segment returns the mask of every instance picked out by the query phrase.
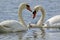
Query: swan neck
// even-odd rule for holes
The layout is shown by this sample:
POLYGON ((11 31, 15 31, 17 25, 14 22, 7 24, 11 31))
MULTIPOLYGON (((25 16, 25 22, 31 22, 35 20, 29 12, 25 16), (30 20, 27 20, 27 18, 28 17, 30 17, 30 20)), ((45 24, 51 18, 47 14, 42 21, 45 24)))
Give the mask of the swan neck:
POLYGON ((23 8, 21 6, 18 11, 19 20, 21 25, 24 27, 26 27, 27 26, 24 21, 22 15, 23 8))
POLYGON ((44 21, 45 15, 45 10, 43 8, 41 9, 42 15, 40 20, 43 21, 44 21))
POLYGON ((42 11, 42 16, 40 18, 37 23, 38 25, 42 26, 42 25, 44 21, 45 15, 45 11, 41 6, 40 9, 41 13, 42 11))

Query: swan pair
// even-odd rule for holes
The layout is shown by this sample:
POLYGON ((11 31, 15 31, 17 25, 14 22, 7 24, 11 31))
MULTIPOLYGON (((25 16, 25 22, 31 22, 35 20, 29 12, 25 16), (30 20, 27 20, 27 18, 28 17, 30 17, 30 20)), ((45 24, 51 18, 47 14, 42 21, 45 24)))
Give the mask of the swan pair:
POLYGON ((18 11, 19 21, 13 20, 7 20, 0 23, 0 31, 10 32, 23 31, 24 30, 25 32, 28 28, 24 21, 22 17, 22 11, 25 9, 29 10, 31 13, 32 11, 29 4, 25 3, 22 3, 20 4, 18 9, 20 9, 18 11))
MULTIPOLYGON (((19 7, 18 13, 19 19, 19 21, 13 20, 7 20, 0 23, 0 30, 9 32, 10 31, 14 31, 12 32, 19 31, 27 30, 28 28, 24 21, 22 17, 22 10, 25 9, 29 10, 31 13, 32 11, 30 7, 31 6, 26 3, 21 3, 19 7)), ((39 6, 36 6, 34 7, 33 18, 37 17, 36 16, 36 12, 38 12, 38 10, 41 10, 42 14, 41 19, 38 19, 40 20, 36 23, 38 24, 30 24, 30 26, 34 27, 38 27, 42 26, 44 27, 47 26, 47 27, 52 25, 53 26, 60 26, 60 25, 59 22, 60 24, 60 15, 55 16, 49 19, 45 22, 44 26, 43 26, 44 19, 45 17, 45 11, 43 7, 38 5, 39 6), (55 24, 59 24, 59 25, 57 25, 55 24)))
POLYGON ((35 18, 38 11, 40 10, 42 12, 42 15, 36 24, 30 24, 31 27, 42 27, 43 26, 43 27, 47 27, 47 28, 57 28, 60 27, 60 15, 57 15, 49 19, 44 23, 44 20, 45 20, 45 15, 46 14, 44 8, 42 6, 38 5, 34 7, 34 11, 33 11, 33 20, 35 18), (44 23, 44 24, 43 23, 44 23))

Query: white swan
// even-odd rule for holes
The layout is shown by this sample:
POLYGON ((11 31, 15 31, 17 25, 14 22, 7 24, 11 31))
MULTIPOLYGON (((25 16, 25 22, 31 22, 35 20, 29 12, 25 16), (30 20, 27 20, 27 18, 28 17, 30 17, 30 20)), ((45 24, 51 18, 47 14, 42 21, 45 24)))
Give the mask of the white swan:
POLYGON ((41 10, 42 14, 41 19, 38 20, 37 24, 29 24, 33 27, 37 27, 35 26, 39 27, 41 26, 42 28, 42 26, 45 27, 52 28, 56 28, 60 27, 60 15, 55 16, 47 20, 45 23, 44 22, 45 15, 45 11, 42 6, 35 6, 33 14, 33 18, 37 17, 36 16, 36 12, 38 12, 38 10, 41 10), (44 23, 44 25, 42 24, 44 23))
POLYGON ((53 16, 53 17, 49 19, 45 22, 43 27, 52 27, 52 28, 56 27, 56 28, 60 27, 60 15, 55 15, 57 16, 53 16))
POLYGON ((19 7, 18 13, 19 19, 19 21, 13 20, 7 20, 0 23, 0 31, 12 32, 11 31, 13 32, 18 31, 20 31, 27 30, 28 28, 24 21, 22 17, 22 13, 23 9, 27 9, 27 10, 31 11, 30 6, 26 3, 21 3, 19 7))
POLYGON ((33 20, 36 16, 36 12, 38 12, 40 10, 42 13, 41 20, 40 18, 36 24, 30 24, 31 27, 39 27, 43 26, 43 24, 45 16, 45 11, 42 6, 37 5, 37 6, 34 7, 33 16, 33 20))

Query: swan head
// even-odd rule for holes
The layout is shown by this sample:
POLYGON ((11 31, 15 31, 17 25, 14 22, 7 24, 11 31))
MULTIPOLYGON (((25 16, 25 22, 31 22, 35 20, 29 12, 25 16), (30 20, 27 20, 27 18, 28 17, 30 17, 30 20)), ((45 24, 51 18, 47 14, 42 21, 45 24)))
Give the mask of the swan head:
POLYGON ((42 6, 38 5, 34 7, 33 16, 33 20, 35 18, 38 11, 41 10, 42 6))
POLYGON ((31 13, 32 11, 29 4, 27 3, 21 3, 19 7, 22 9, 20 10, 26 9, 30 11, 31 13))

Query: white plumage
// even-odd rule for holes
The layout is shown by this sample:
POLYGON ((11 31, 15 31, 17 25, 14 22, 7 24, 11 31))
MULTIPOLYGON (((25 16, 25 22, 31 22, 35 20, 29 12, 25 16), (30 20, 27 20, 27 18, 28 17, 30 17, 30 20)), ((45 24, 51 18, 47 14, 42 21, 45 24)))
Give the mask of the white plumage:
POLYGON ((28 4, 26 3, 21 3, 19 7, 18 13, 19 19, 19 21, 13 20, 6 20, 0 23, 0 31, 13 32, 20 31, 24 31, 22 30, 26 31, 28 28, 24 21, 22 17, 22 11, 23 9, 27 9, 27 10, 31 11, 31 10, 28 4))

